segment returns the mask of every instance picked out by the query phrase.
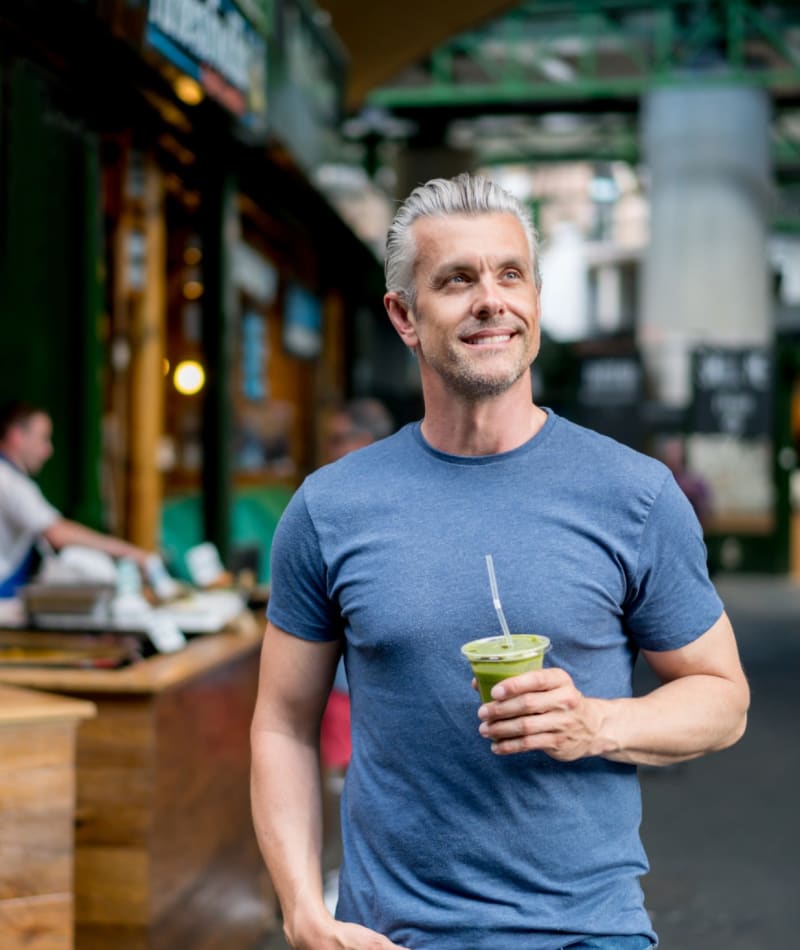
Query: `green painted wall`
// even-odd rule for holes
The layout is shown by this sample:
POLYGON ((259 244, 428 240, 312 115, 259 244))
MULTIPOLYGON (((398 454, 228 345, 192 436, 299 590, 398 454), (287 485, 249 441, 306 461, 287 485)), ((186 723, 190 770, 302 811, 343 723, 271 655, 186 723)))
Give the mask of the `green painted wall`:
POLYGON ((0 125, 0 231, 0 399, 21 398, 44 405, 54 418, 56 452, 41 474, 42 490, 64 513, 94 526, 102 527, 99 479, 101 404, 101 351, 98 333, 101 306, 100 241, 100 184, 98 142, 67 101, 63 85, 26 60, 18 59, 0 64, 3 82, 2 121, 0 125))

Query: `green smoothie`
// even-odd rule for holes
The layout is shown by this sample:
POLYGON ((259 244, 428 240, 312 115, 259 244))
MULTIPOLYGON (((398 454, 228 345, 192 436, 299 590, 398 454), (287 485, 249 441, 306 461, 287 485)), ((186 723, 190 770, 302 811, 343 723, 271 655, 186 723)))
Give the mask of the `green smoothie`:
POLYGON ((498 683, 510 677, 542 667, 544 655, 550 648, 550 640, 546 637, 529 634, 512 634, 513 645, 509 646, 503 636, 478 639, 467 643, 461 648, 461 652, 469 661, 478 684, 479 692, 483 702, 491 701, 491 689, 498 683))

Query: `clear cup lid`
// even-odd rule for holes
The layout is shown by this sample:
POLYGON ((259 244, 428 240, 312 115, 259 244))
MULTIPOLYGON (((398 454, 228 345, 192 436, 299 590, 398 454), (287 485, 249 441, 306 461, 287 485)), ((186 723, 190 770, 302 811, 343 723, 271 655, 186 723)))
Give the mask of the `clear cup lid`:
POLYGON ((530 634, 520 635, 511 635, 514 640, 514 646, 510 647, 505 646, 505 639, 502 635, 478 639, 468 642, 461 647, 462 654, 470 661, 478 661, 495 662, 513 660, 521 660, 537 656, 546 653, 550 648, 550 641, 547 637, 530 634))

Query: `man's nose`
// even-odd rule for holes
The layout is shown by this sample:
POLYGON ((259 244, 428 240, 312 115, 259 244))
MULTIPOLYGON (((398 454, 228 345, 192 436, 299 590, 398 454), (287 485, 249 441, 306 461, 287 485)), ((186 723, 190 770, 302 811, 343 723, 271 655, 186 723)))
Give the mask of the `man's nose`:
POLYGON ((477 282, 472 311, 474 316, 484 318, 490 317, 503 311, 504 304, 500 289, 492 278, 485 278, 477 282))

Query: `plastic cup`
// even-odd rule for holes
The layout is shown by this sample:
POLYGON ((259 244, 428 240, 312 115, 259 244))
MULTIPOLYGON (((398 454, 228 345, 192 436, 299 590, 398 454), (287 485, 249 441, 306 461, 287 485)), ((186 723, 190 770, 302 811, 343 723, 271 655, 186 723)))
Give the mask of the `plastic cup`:
POLYGON ((511 634, 512 645, 509 645, 503 635, 479 639, 464 644, 461 648, 462 653, 470 663, 478 685, 480 695, 483 702, 491 701, 491 690, 498 683, 510 677, 542 667, 544 656, 550 647, 550 641, 547 637, 530 634, 511 634))

